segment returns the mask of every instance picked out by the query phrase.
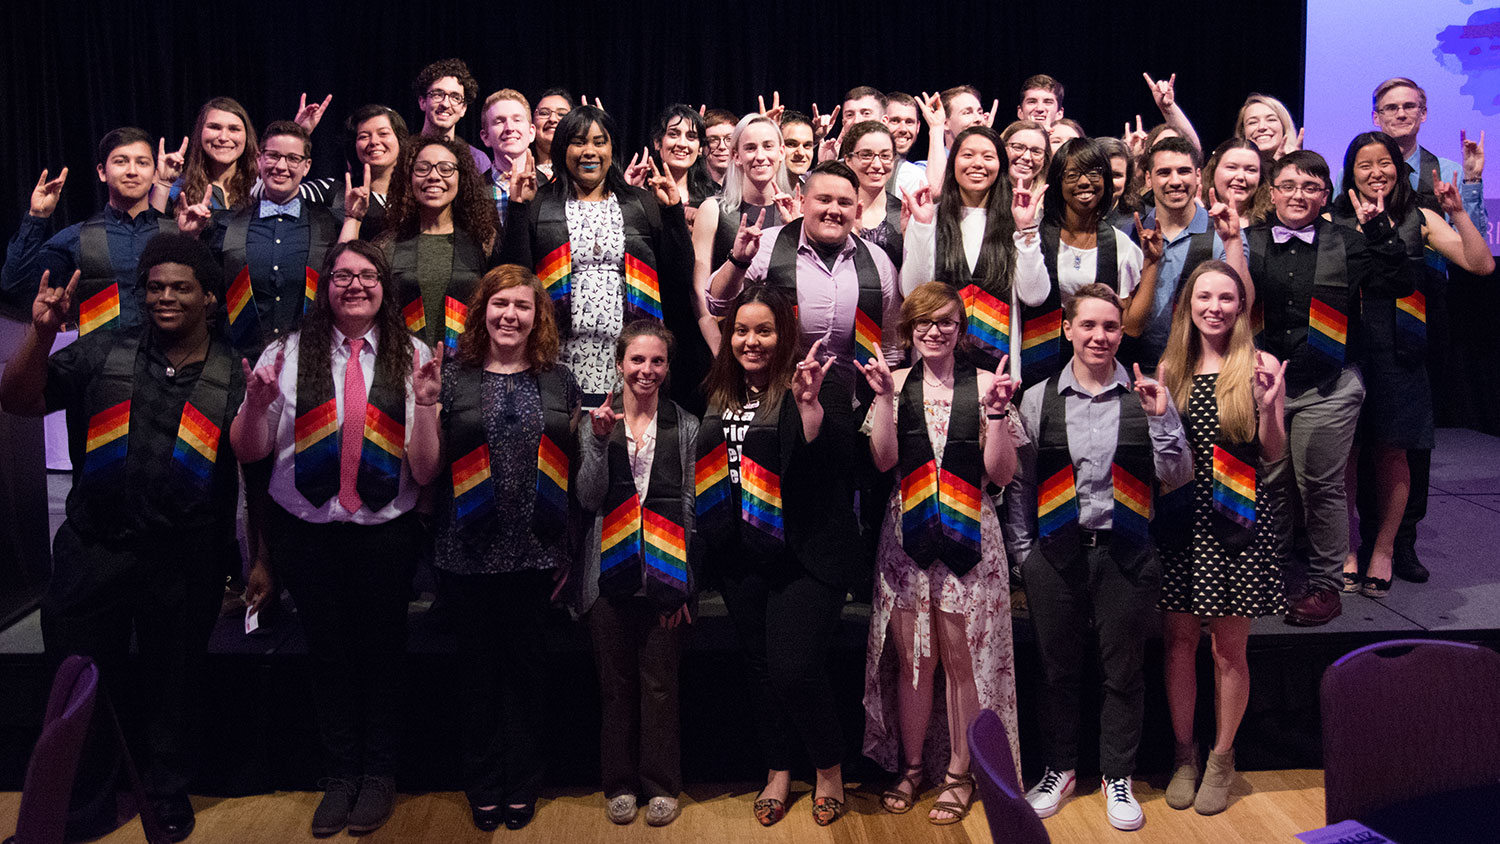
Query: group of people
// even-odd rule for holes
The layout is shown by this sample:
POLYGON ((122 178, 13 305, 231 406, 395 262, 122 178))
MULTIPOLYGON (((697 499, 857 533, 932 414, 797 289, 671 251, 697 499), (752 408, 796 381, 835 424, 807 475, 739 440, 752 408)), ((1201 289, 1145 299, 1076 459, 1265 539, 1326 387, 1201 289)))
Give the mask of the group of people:
POLYGON ((1339 615, 1341 590, 1383 597, 1394 575, 1425 578, 1402 526, 1433 440, 1425 301, 1440 294, 1444 261, 1484 275, 1495 267, 1482 234, 1483 139, 1463 139, 1459 164, 1417 145, 1426 96, 1412 79, 1387 79, 1373 93, 1373 130, 1349 143, 1338 179, 1273 97, 1250 95, 1229 138, 1207 157, 1168 80, 1146 79, 1165 122, 1098 139, 1064 116, 1064 86, 1046 75, 1026 79, 1012 123, 967 84, 920 97, 857 86, 828 114, 791 112, 774 96, 746 115, 678 104, 665 108, 637 153, 603 106, 554 87, 535 101, 504 88, 483 99, 479 150, 453 131, 481 91, 462 60, 426 66, 413 85, 424 126, 412 134, 395 108, 368 104, 346 120, 348 173, 309 180, 312 137, 331 101, 313 101, 259 133, 234 99, 210 99, 178 149, 133 127, 106 134, 95 167, 110 202, 92 219, 48 235, 67 171, 42 173, 6 255, 0 291, 31 302, 32 322, 0 385, 8 413, 65 412, 74 477, 41 616, 48 653, 93 655, 117 683, 135 630, 150 722, 139 747, 154 808, 177 841, 191 833, 191 700, 227 572, 242 572, 250 609, 288 590, 315 660, 312 692, 328 766, 312 832, 373 831, 393 812, 408 598, 418 561, 430 562, 464 660, 465 789, 477 828, 525 827, 544 783, 548 607, 564 603, 590 632, 602 695, 601 764, 607 817, 664 826, 680 814, 677 665, 704 590, 720 594, 745 655, 746 690, 767 775, 753 813, 767 827, 786 815, 793 767, 812 763, 814 820, 827 826, 844 812, 844 737, 827 665, 846 599, 872 580, 863 751, 895 776, 880 805, 900 815, 935 788, 931 823, 958 823, 976 799, 965 730, 983 708, 1001 715, 1019 775, 1019 739, 1038 744, 1046 767, 1026 797, 1042 818, 1054 814, 1076 786, 1082 674, 1095 637, 1102 671, 1101 790, 1109 823, 1127 831, 1145 823, 1131 787, 1144 710, 1143 647, 1160 608, 1176 759, 1167 804, 1223 812, 1234 775, 1234 737, 1249 694, 1246 641, 1255 616, 1314 626, 1339 615), (1041 660, 1039 735, 1018 737, 1010 591, 1023 585, 1041 660), (1195 723, 1196 655, 1205 625, 1212 640, 1215 725, 1205 764, 1195 723), (1373 490, 1351 547, 1354 487, 1373 490), (910 156, 925 125, 926 162, 910 156))

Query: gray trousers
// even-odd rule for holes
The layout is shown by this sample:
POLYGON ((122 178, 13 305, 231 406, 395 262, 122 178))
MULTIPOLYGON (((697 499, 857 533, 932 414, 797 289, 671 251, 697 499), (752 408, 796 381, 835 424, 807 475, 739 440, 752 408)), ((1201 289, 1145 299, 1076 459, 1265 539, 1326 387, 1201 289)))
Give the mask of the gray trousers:
POLYGON ((1294 480, 1300 496, 1309 548, 1306 576, 1307 589, 1328 588, 1338 591, 1342 585, 1342 567, 1350 546, 1345 472, 1365 391, 1361 373, 1356 365, 1347 366, 1327 394, 1312 388, 1287 398, 1285 407, 1288 442, 1287 453, 1267 466, 1265 484, 1273 491, 1271 507, 1277 530, 1277 552, 1284 565, 1294 557, 1290 483, 1294 480))

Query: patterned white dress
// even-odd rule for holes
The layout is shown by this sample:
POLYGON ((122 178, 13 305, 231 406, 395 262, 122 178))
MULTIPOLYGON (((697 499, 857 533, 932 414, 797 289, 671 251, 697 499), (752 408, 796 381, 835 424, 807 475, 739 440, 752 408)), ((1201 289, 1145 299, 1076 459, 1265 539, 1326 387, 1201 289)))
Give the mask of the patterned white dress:
POLYGON ((572 336, 563 341, 560 359, 574 374, 583 392, 589 394, 605 394, 615 386, 614 346, 623 329, 625 235, 623 215, 617 197, 610 192, 603 201, 590 202, 568 197, 565 203, 565 215, 572 249, 573 291, 571 306, 572 336))

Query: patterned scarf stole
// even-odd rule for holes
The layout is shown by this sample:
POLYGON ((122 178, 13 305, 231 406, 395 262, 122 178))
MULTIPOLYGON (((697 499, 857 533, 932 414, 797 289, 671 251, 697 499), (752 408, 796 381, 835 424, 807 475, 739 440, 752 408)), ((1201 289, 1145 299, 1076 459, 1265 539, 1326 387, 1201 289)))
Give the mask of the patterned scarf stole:
MULTIPOLYGON (((861 366, 880 354, 883 310, 883 293, 880 277, 868 247, 862 239, 855 238, 854 265, 858 282, 858 292, 853 330, 854 344, 854 360, 861 366)), ((800 219, 782 227, 773 246, 765 282, 787 290, 795 298, 797 286, 797 252, 801 239, 802 223, 800 219)))
MULTIPOLYGON (((609 485, 605 500, 601 543, 600 594, 618 598, 630 597, 643 587, 651 604, 665 611, 675 610, 689 598, 687 543, 681 493, 683 480, 678 441, 678 417, 675 405, 670 400, 660 399, 657 416, 657 437, 644 504, 635 486, 623 422, 615 427, 608 444, 609 485)), ((623 413, 623 399, 617 399, 618 412, 623 413)))
POLYGON ((989 369, 998 364, 1001 356, 1010 354, 1011 316, 1011 287, 1009 278, 996 278, 989 270, 982 251, 973 272, 969 270, 962 243, 951 244, 940 227, 936 234, 936 267, 937 280, 942 280, 959 290, 964 303, 968 334, 974 351, 989 360, 989 369), (950 254, 949 250, 955 250, 959 259, 951 273, 943 268, 942 256, 950 254))
POLYGON ((227 455, 225 439, 229 417, 228 397, 233 358, 223 341, 212 342, 200 373, 180 413, 176 436, 169 442, 157 435, 150 424, 138 419, 131 425, 137 356, 142 353, 142 341, 122 335, 111 349, 99 376, 89 386, 85 402, 89 418, 80 483, 81 494, 101 507, 96 513, 128 518, 132 508, 121 506, 121 489, 137 490, 172 505, 177 512, 187 512, 208 503, 221 450, 227 455), (163 483, 160 467, 166 464, 166 479, 163 483))
MULTIPOLYGON (((1111 467, 1113 495, 1111 538, 1111 553, 1117 565, 1125 572, 1138 571, 1151 549, 1152 490, 1156 480, 1147 416, 1133 396, 1121 393, 1115 397, 1120 409, 1119 425, 1111 467)), ((1043 553, 1056 567, 1063 568, 1071 564, 1081 549, 1080 506, 1077 495, 1073 462, 1067 438, 1065 398, 1058 392, 1060 373, 1046 381, 1040 424, 1037 460, 1038 496, 1038 532, 1043 553)))
MULTIPOLYGON (((1058 223, 1043 221, 1040 231, 1040 245, 1050 282, 1048 297, 1039 307, 1022 306, 1022 321, 1021 362, 1023 383, 1038 383, 1059 372, 1071 357, 1071 348, 1062 337, 1063 301, 1060 285, 1058 263, 1061 244, 1061 229, 1058 223)), ((1094 280, 1118 291, 1119 281, 1115 229, 1106 222, 1101 221, 1097 235, 1096 269, 1094 280)))
MULTIPOLYGON (((342 429, 331 378, 322 391, 314 387, 311 373, 302 369, 299 358, 295 423, 294 483, 297 489, 312 506, 320 509, 339 492, 342 429)), ((391 502, 397 496, 405 450, 406 378, 393 384, 381 374, 377 363, 374 381, 368 393, 356 489, 365 506, 372 511, 377 511, 391 502)), ((405 342, 405 338, 397 337, 389 342, 405 342)))
POLYGON ((471 299, 488 262, 480 246, 462 229, 455 228, 451 272, 444 294, 444 324, 429 332, 418 270, 418 237, 395 241, 386 249, 392 268, 392 276, 401 299, 403 319, 408 330, 436 349, 442 347, 446 356, 454 353, 468 313, 467 302, 471 299))
POLYGON ((118 326, 120 314, 120 293, 108 247, 107 224, 102 212, 80 226, 79 258, 80 280, 73 299, 78 309, 76 319, 80 338, 98 329, 112 329, 118 326))
POLYGON ((923 569, 938 559, 961 577, 980 561, 980 525, 982 452, 979 445, 980 413, 977 390, 977 370, 971 365, 955 367, 952 408, 941 469, 937 463, 925 424, 923 362, 919 359, 909 372, 899 398, 897 416, 903 549, 923 569))
POLYGON ((792 398, 787 394, 774 414, 761 405, 749 423, 724 421, 721 410, 712 407, 700 427, 695 474, 697 531, 711 550, 723 550, 739 546, 752 558, 777 557, 786 543, 782 490, 782 481, 795 434, 784 412, 792 398), (743 426, 744 436, 740 452, 738 484, 730 477, 726 425, 743 426))
MULTIPOLYGON (((255 300, 256 294, 250 274, 247 253, 248 232, 251 222, 258 213, 258 204, 253 203, 235 214, 226 227, 222 251, 225 279, 232 278, 227 291, 226 303, 231 341, 236 349, 258 348, 263 339, 259 308, 255 300)), ((302 316, 311 309, 320 281, 320 273, 313 268, 322 266, 327 253, 338 237, 338 223, 326 209, 303 203, 303 217, 308 224, 309 246, 305 259, 302 290, 302 316)))
MULTIPOLYGON (((649 318, 659 321, 664 317, 656 257, 650 240, 660 225, 659 218, 653 218, 639 194, 632 190, 616 196, 621 210, 625 240, 625 256, 622 268, 622 305, 624 325, 637 319, 649 318)), ((572 312, 573 275, 571 237, 567 227, 565 195, 557 191, 548 191, 536 198, 535 253, 543 256, 537 261, 535 272, 551 298, 560 333, 564 338, 572 336, 572 312)))

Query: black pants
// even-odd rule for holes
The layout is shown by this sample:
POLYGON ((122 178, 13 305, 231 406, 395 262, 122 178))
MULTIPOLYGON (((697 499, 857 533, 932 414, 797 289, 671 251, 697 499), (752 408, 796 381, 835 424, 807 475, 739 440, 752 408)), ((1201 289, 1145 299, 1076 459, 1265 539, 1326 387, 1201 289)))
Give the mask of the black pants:
POLYGON ((400 747, 401 716, 409 591, 420 533, 415 519, 407 514, 381 525, 363 526, 349 523, 309 524, 276 507, 269 514, 269 537, 274 568, 291 594, 314 662, 312 693, 321 739, 329 757, 329 776, 350 779, 363 775, 394 777, 400 747))
POLYGON ((660 796, 676 798, 681 791, 678 677, 680 650, 680 630, 662 627, 660 612, 642 597, 619 599, 600 596, 584 618, 591 635, 602 697, 601 766, 605 798, 630 793, 645 799, 660 796))
POLYGON ((1106 547, 1085 549, 1061 571, 1037 549, 1023 564, 1027 597, 1044 673, 1040 706, 1045 764, 1058 771, 1077 768, 1081 680, 1093 628, 1097 633, 1103 684, 1101 715, 1100 764, 1105 778, 1121 778, 1133 775, 1144 713, 1143 656, 1147 626, 1160 589, 1160 566, 1154 554, 1133 578, 1122 572, 1106 547))
POLYGON ((553 584, 552 570, 494 574, 461 575, 439 571, 439 589, 451 613, 467 682, 463 694, 466 793, 472 806, 534 803, 545 768, 544 738, 548 723, 547 654, 545 633, 553 584))
POLYGON ((846 591, 824 583, 803 572, 778 579, 753 570, 724 577, 722 593, 748 663, 750 699, 768 769, 789 770, 804 751, 817 769, 840 764, 844 748, 827 664, 846 591))
MULTIPOLYGON (((140 712, 140 719, 124 718, 131 753, 140 766, 148 795, 163 797, 185 792, 196 768, 195 734, 200 715, 201 667, 224 589, 216 565, 227 546, 210 531, 193 531, 121 548, 88 539, 64 521, 54 541, 52 578, 41 606, 41 621, 48 662, 55 667, 72 653, 92 658, 100 668, 102 689, 119 707, 122 716, 140 712), (138 645, 136 683, 127 682, 132 633, 138 645)), ((94 835, 113 827, 115 779, 120 761, 101 701, 79 768, 74 795, 78 829, 90 828, 96 816, 107 825, 94 835)))

